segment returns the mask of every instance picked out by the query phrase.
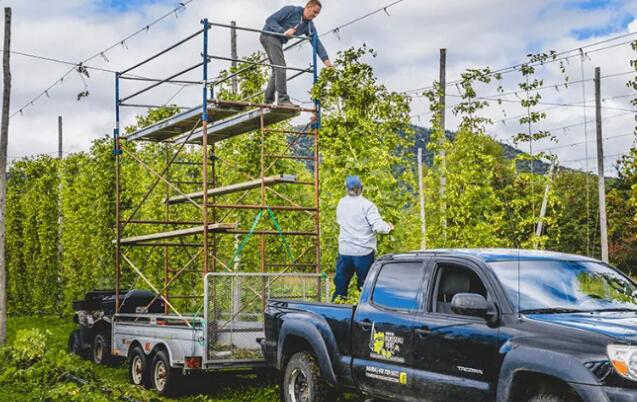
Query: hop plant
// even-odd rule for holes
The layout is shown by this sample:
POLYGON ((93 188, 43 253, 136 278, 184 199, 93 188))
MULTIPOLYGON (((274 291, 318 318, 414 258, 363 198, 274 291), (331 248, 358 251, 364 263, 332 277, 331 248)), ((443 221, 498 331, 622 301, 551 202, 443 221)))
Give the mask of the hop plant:
POLYGON ((32 328, 34 329, 24 329, 17 332, 15 340, 12 345, 10 351, 11 358, 16 365, 23 366, 29 366, 42 359, 46 351, 46 341, 47 337, 50 333, 47 331, 44 333, 38 329, 32 328))

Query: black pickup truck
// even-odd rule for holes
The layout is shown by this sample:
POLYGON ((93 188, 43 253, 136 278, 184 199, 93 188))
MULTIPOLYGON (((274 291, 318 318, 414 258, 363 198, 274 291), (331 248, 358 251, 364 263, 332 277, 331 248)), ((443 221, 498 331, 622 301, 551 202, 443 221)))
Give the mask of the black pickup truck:
POLYGON ((267 361, 282 373, 281 398, 288 402, 310 402, 332 400, 334 392, 351 389, 379 399, 403 401, 514 401, 552 402, 565 401, 610 402, 637 401, 637 287, 631 279, 612 267, 594 259, 553 252, 493 249, 489 250, 436 250, 385 256, 377 260, 369 272, 357 306, 300 302, 289 300, 269 300, 265 310, 266 334, 261 344, 267 361))

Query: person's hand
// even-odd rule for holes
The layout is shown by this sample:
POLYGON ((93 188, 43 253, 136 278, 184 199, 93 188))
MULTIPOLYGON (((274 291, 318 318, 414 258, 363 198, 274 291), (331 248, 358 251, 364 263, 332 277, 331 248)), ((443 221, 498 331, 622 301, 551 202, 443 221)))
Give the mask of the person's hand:
POLYGON ((329 59, 324 61, 324 64, 326 68, 332 68, 333 66, 332 62, 329 59))
POLYGON ((289 29, 285 31, 284 35, 290 38, 294 36, 296 32, 296 29, 294 28, 289 28, 289 29))
POLYGON ((394 230, 394 226, 393 224, 388 222, 389 228, 390 226, 390 231, 393 231, 394 230))

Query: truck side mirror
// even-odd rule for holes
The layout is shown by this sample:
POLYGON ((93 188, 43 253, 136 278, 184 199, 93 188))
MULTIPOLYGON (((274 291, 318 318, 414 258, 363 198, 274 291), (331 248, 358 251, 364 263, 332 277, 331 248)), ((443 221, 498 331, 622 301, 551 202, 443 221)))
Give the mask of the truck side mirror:
POLYGON ((488 305, 486 300, 482 295, 473 293, 459 293, 453 296, 451 303, 451 310, 455 313, 461 315, 481 317, 486 317, 488 314, 488 305))

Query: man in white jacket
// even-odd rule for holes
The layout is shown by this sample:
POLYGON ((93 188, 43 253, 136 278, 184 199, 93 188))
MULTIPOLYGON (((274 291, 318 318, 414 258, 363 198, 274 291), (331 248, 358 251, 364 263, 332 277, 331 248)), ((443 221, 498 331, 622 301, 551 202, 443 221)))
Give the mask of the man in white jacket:
POLYGON ((351 278, 356 272, 358 289, 362 287, 369 270, 374 261, 377 244, 376 233, 388 234, 394 228, 392 224, 384 221, 381 216, 376 205, 361 195, 363 188, 361 180, 358 176, 348 176, 345 181, 347 195, 339 201, 336 213, 337 222, 340 228, 339 237, 339 253, 334 281, 336 287, 333 297, 333 301, 339 297, 346 297, 351 278))

